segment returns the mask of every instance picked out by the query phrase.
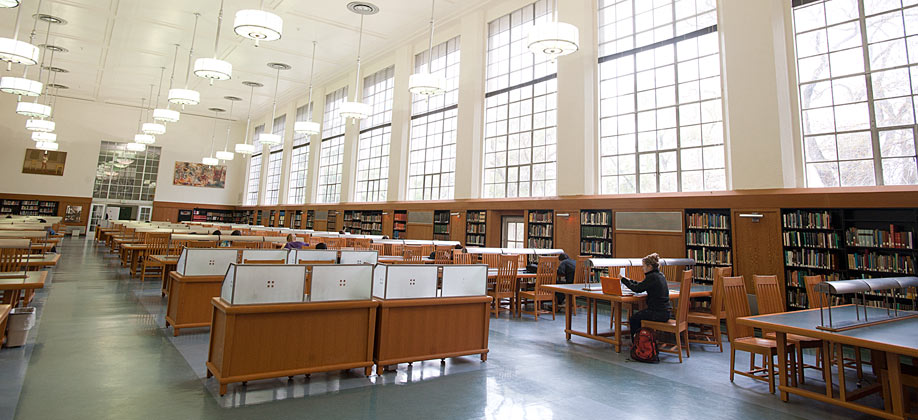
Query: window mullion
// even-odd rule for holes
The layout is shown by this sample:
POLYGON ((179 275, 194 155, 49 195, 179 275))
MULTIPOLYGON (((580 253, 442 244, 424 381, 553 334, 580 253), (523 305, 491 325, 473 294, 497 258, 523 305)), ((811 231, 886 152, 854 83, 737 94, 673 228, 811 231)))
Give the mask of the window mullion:
MULTIPOLYGON (((869 127, 873 154, 875 185, 883 185, 883 178, 879 142, 879 137, 875 111, 874 96, 872 80, 872 70, 870 66, 869 47, 867 36, 866 17, 864 2, 858 1, 859 17, 858 21, 861 35, 863 61, 864 59, 866 91, 869 116, 869 127)), ((839 161, 839 184, 841 187, 841 165, 839 161)))

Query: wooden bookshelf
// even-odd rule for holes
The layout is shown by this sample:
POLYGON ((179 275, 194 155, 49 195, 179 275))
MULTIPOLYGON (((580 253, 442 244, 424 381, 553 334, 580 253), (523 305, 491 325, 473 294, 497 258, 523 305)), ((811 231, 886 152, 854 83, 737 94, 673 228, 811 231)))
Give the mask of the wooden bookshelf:
POLYGON ((392 239, 403 239, 406 237, 407 225, 407 210, 395 210, 393 218, 393 228, 392 239))
POLYGON ((330 232, 338 232, 337 225, 337 210, 328 210, 327 217, 327 226, 326 230, 330 232))
POLYGON ((307 210, 306 213, 306 220, 304 228, 307 229, 314 229, 315 215, 315 210, 307 210))
POLYGON ((685 209, 686 255, 696 261, 693 275, 696 281, 703 283, 712 284, 714 268, 732 266, 733 262, 730 214, 730 209, 685 209))
POLYGON ((349 232, 353 234, 361 234, 361 218, 362 212, 358 211, 344 211, 344 217, 343 228, 349 232))
POLYGON ((817 209, 782 209, 782 227, 785 274, 785 286, 788 310, 804 309, 808 306, 805 289, 804 276, 817 275, 824 275, 827 280, 846 279, 843 261, 844 249, 841 212, 837 210, 817 209))
POLYGON ((276 210, 269 210, 268 228, 269 227, 275 227, 275 223, 276 219, 275 220, 276 214, 276 210))
MULTIPOLYGON (((918 253, 915 246, 915 235, 918 228, 918 209, 843 209, 844 227, 845 261, 848 279, 863 278, 905 276, 912 276, 916 274, 915 264, 918 253)), ((865 295, 868 305, 881 306, 886 297, 869 291, 865 295)), ((915 310, 912 298, 895 297, 899 309, 908 310, 915 310)))
POLYGON ((252 224, 256 225, 262 225, 263 223, 263 210, 257 210, 256 215, 255 223, 252 224))
POLYGON ((294 213, 292 221, 292 228, 295 229, 301 229, 302 227, 303 210, 295 210, 294 213))
POLYGON ((433 231, 433 240, 449 241, 451 239, 450 234, 450 210, 434 210, 433 231))
POLYGON ((467 210, 466 227, 466 246, 486 247, 487 212, 483 210, 467 210))
POLYGON ((366 235, 382 235, 382 211, 364 211, 360 213, 360 233, 366 235))
POLYGON ((279 210, 278 213, 277 223, 277 227, 286 227, 286 211, 284 210, 279 210))
POLYGON ((33 216, 57 216, 58 212, 59 202, 55 201, 27 200, 21 200, 3 199, 0 208, 0 216, 12 215, 33 216))
MULTIPOLYGON (((527 248, 553 249, 554 245, 554 210, 529 210, 527 218, 527 248)), ((529 264, 536 264, 538 260, 538 255, 529 255, 529 264)))
POLYGON ((580 210, 580 255, 607 258, 613 257, 613 241, 612 210, 580 210))

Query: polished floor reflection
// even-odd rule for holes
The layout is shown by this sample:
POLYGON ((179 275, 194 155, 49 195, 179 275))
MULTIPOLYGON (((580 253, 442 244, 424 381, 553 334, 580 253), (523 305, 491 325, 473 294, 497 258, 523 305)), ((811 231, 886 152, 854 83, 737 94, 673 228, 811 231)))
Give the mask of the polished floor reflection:
MULTIPOLYGON (((40 318, 25 347, 0 350, 0 419, 201 419, 300 418, 395 419, 412 418, 477 419, 690 418, 847 419, 868 417, 813 401, 794 398, 786 404, 767 392, 767 384, 739 378, 735 384, 728 381, 729 353, 698 345, 692 347, 692 357, 679 364, 676 358, 665 354, 661 364, 649 365, 628 361, 626 353, 617 354, 607 345, 584 339, 564 340, 563 318, 492 319, 488 362, 470 357, 403 365, 381 376, 364 377, 361 369, 279 379, 248 382, 248 386, 230 385, 228 395, 219 397, 215 380, 204 378, 208 338, 207 329, 188 329, 176 338, 163 322, 164 303, 155 283, 130 279, 115 257, 103 247, 80 239, 67 238, 62 245, 63 258, 52 276, 52 283, 37 296, 40 318)), ((814 387, 822 384, 813 376, 814 387)), ((744 355, 737 363, 748 363, 744 355)))

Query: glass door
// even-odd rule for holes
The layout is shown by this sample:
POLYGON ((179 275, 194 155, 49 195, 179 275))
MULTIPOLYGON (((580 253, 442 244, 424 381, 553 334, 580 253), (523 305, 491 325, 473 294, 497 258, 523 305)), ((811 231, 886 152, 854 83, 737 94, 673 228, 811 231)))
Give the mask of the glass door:
POLYGON ((102 204, 91 204, 91 211, 87 226, 87 237, 93 237, 88 234, 90 232, 95 232, 95 230, 102 222, 104 215, 106 211, 106 205, 102 204))
POLYGON ((501 218, 502 227, 501 248, 525 248, 525 223, 523 217, 511 216, 505 216, 501 218))
POLYGON ((140 206, 138 213, 138 221, 149 222, 152 216, 152 206, 140 206))

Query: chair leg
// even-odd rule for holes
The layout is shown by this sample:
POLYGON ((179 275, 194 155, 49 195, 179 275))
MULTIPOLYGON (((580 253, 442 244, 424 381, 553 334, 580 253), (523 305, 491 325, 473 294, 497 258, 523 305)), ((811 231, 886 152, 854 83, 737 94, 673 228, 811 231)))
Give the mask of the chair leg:
POLYGON ((735 363, 736 350, 731 346, 730 365, 730 381, 732 382, 734 381, 735 363))
POLYGON ((682 333, 677 331, 675 335, 675 339, 676 347, 678 354, 679 358, 679 362, 682 363, 683 362, 682 353, 681 334, 682 333))
MULTIPOLYGON (((690 344, 688 332, 687 328, 683 333, 685 334, 685 338, 686 356, 688 358, 690 358, 690 344)), ((681 348, 680 351, 681 353, 681 348)))
POLYGON ((802 343, 797 345, 797 363, 798 383, 803 384, 805 380, 805 364, 802 343))
POLYGON ((553 321, 555 320, 556 306, 556 298, 554 294, 552 294, 552 317, 553 321))
POLYGON ((534 307, 533 311, 535 320, 538 321, 539 313, 541 309, 541 301, 536 298, 533 302, 534 307))

